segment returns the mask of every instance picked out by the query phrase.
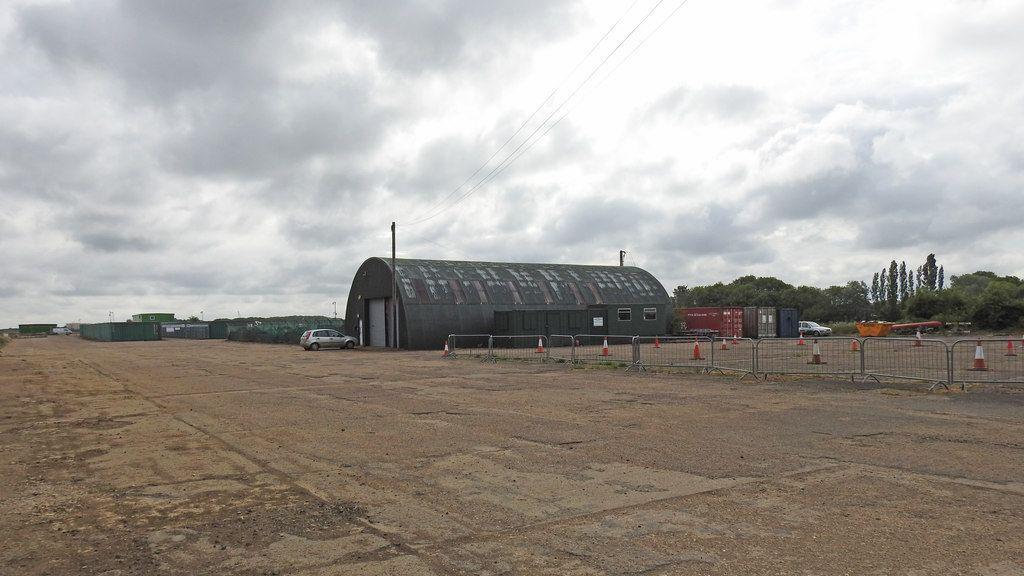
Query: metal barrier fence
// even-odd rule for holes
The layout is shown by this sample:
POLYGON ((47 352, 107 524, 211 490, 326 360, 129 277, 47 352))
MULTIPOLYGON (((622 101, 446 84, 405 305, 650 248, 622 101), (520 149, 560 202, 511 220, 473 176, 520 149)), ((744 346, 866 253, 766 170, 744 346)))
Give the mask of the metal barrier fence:
POLYGON ((960 383, 962 388, 968 383, 1024 383, 1024 339, 1005 339, 987 339, 959 340, 953 344, 950 354, 950 383, 960 383))
POLYGON ((565 335, 553 334, 548 339, 548 358, 553 361, 571 363, 575 362, 576 340, 574 336, 570 335, 565 335))
POLYGON ((830 337, 826 338, 776 338, 759 340, 756 344, 756 372, 767 377, 771 374, 793 374, 835 376, 848 376, 852 379, 861 372, 860 342, 855 338, 830 337), (854 342, 857 342, 858 351, 854 351, 854 342))
POLYGON ((932 383, 932 389, 937 385, 948 387, 950 382, 949 347, 944 341, 909 338, 867 338, 860 344, 861 350, 862 374, 865 380, 869 378, 879 381, 883 378, 912 380, 932 383))
POLYGON ((947 387, 958 384, 964 389, 968 383, 1024 384, 1024 339, 980 339, 958 340, 949 345, 944 340, 917 338, 854 338, 850 337, 750 339, 746 338, 713 338, 697 336, 557 335, 492 336, 484 334, 466 335, 453 334, 448 336, 449 358, 476 357, 486 361, 509 360, 601 364, 640 370, 651 368, 695 368, 704 372, 717 371, 764 376, 793 374, 798 375, 835 376, 877 380, 890 379, 926 382, 947 387))
POLYGON ((448 357, 453 358, 461 357, 480 358, 487 360, 491 358, 491 340, 492 336, 488 334, 452 334, 447 337, 448 357))
POLYGON ((547 351, 548 347, 547 338, 541 335, 518 335, 516 336, 491 336, 491 343, 490 357, 491 361, 504 360, 536 361, 543 362, 548 360, 547 351))
POLYGON ((713 370, 740 373, 742 378, 748 375, 753 376, 756 380, 757 374, 757 341, 750 338, 718 338, 712 345, 713 370))
POLYGON ((574 336, 576 344, 573 359, 575 363, 600 364, 618 364, 628 367, 633 367, 636 363, 634 347, 636 336, 620 335, 585 335, 579 334, 574 336))
POLYGON ((712 370, 713 366, 713 341, 710 337, 690 336, 647 337, 636 337, 636 346, 637 356, 635 362, 642 370, 650 367, 673 368, 697 368, 704 372, 712 370))

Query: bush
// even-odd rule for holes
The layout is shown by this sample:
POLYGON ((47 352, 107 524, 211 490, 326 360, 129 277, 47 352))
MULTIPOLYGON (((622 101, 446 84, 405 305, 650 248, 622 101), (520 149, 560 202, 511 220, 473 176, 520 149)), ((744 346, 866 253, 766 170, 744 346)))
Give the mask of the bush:
POLYGON ((982 329, 1002 329, 1019 326, 1024 322, 1024 300, 1021 296, 1022 289, 1011 282, 1000 280, 993 280, 985 289, 978 301, 971 310, 971 321, 982 329))
POLYGON ((964 293, 957 290, 945 290, 941 291, 921 291, 906 301, 906 318, 913 320, 940 320, 949 322, 954 321, 962 321, 966 319, 969 306, 968 300, 964 293))
POLYGON ((254 327, 245 327, 231 332, 228 336, 228 340, 244 342, 252 342, 272 344, 298 344, 300 337, 307 328, 294 328, 290 327, 277 330, 266 330, 254 327))
POLYGON ((858 333, 854 322, 837 322, 829 324, 833 331, 833 335, 841 336, 854 335, 858 333))

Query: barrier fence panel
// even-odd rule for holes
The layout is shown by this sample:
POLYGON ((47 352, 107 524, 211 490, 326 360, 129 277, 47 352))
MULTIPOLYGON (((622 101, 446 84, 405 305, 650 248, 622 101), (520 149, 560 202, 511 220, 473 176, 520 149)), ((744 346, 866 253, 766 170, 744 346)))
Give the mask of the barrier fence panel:
POLYGON ((946 343, 940 340, 930 340, 911 338, 887 338, 866 338, 861 341, 863 360, 863 373, 865 378, 873 378, 877 380, 885 378, 914 380, 927 382, 948 387, 949 383, 949 348, 946 343))
POLYGON ((577 345, 575 349, 575 362, 580 363, 588 363, 592 364, 611 363, 621 364, 625 366, 631 366, 635 365, 634 348, 634 342, 635 336, 621 335, 575 335, 577 345))
POLYGON ((741 378, 749 374, 756 378, 756 341, 750 338, 717 338, 712 344, 711 349, 713 368, 721 371, 738 372, 742 374, 741 378))
POLYGON ((570 363, 574 361, 575 351, 575 338, 571 335, 565 335, 553 334, 548 339, 548 357, 553 361, 570 363))
POLYGON ((861 355, 859 341, 855 338, 835 337, 825 338, 784 338, 762 339, 756 343, 756 371, 766 377, 771 374, 839 375, 853 377, 861 373, 861 355), (857 342, 858 350, 854 351, 853 342, 857 342))
POLYGON ((547 338, 541 335, 517 335, 513 336, 491 336, 491 358, 495 360, 513 360, 543 362, 547 360, 547 351, 548 345, 547 338))
POLYGON ((625 335, 535 335, 495 336, 484 334, 453 334, 448 336, 449 357, 542 362, 549 361, 616 365, 627 369, 664 368, 697 368, 703 371, 720 370, 756 375, 793 374, 898 379, 921 381, 946 386, 956 383, 1003 383, 1024 384, 1024 339, 995 338, 960 340, 950 346, 941 340, 908 338, 779 338, 755 340, 747 338, 713 338, 701 336, 644 337, 625 335))
POLYGON ((969 383, 1003 383, 1024 384, 1024 339, 998 338, 988 338, 984 339, 958 340, 951 347, 951 380, 962 385, 969 383))
POLYGON ((696 336, 678 336, 652 337, 637 337, 638 364, 644 368, 650 367, 661 368, 697 368, 703 371, 708 371, 712 369, 712 351, 713 341, 710 337, 696 336))
POLYGON ((448 336, 449 358, 480 358, 485 360, 490 358, 490 342, 491 336, 487 334, 452 334, 448 336))

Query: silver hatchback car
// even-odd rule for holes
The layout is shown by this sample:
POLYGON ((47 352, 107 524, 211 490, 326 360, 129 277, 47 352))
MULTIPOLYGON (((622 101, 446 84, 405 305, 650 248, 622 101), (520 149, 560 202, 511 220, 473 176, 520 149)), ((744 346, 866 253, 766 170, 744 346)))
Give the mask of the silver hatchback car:
POLYGON ((322 348, 354 348, 358 343, 356 339, 350 336, 345 335, 335 330, 328 329, 306 330, 300 338, 299 344, 306 350, 318 351, 322 348))
POLYGON ((799 321, 799 330, 801 334, 809 336, 817 336, 826 337, 832 335, 832 329, 828 327, 820 325, 815 322, 807 321, 799 321))

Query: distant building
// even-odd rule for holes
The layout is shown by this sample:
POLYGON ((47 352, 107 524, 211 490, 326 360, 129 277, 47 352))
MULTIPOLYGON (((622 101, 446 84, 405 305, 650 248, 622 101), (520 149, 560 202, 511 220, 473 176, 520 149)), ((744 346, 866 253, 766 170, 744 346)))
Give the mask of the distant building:
POLYGON ((57 324, 19 324, 19 328, 18 330, 19 334, 47 334, 57 327, 57 324))
POLYGON ((143 313, 141 314, 132 314, 132 322, 172 322, 176 321, 174 313, 143 313))
MULTIPOLYGON (((666 333, 671 320, 671 301, 662 284, 645 270, 635 267, 397 259, 398 341, 403 349, 438 349, 448 334, 496 334, 495 318, 503 322, 508 311, 523 311, 526 323, 537 317, 536 325, 524 326, 535 333, 657 335, 666 333)), ((370 258, 360 266, 352 282, 345 316, 347 332, 371 346, 392 346, 395 332, 391 302, 392 288, 390 259, 370 258)))

